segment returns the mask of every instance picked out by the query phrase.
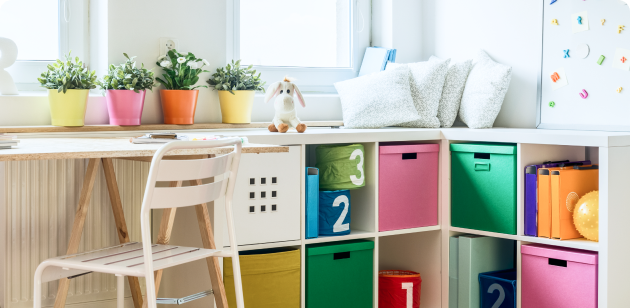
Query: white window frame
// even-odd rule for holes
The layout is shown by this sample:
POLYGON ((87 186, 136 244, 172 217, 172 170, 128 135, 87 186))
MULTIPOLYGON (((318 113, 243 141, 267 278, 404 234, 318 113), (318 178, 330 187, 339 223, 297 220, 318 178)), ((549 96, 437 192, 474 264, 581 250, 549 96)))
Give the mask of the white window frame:
MULTIPOLYGON (((58 58, 63 59, 66 54, 71 50, 73 58, 77 56, 81 58, 85 65, 89 65, 89 52, 88 47, 89 39, 88 16, 88 9, 89 1, 79 0, 58 0, 59 4, 59 54, 58 58)), ((47 65, 54 63, 54 61, 17 61, 6 70, 11 74, 16 85, 19 91, 41 91, 46 89, 41 87, 37 79, 47 69, 47 65)))
MULTIPOLYGON (((350 8, 351 20, 350 30, 351 34, 351 67, 347 68, 292 67, 255 65, 254 69, 262 73, 262 79, 267 82, 267 86, 273 82, 281 80, 284 76, 288 75, 297 79, 302 92, 313 93, 337 93, 333 83, 357 77, 366 48, 370 46, 371 32, 371 0, 347 0, 351 2, 350 8)), ((227 38, 226 63, 240 59, 240 0, 227 0, 227 38)))

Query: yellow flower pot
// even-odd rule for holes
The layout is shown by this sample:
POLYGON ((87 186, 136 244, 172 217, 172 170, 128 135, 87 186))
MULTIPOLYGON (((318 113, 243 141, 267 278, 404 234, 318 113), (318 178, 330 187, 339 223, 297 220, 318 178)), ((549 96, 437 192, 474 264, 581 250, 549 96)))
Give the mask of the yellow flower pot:
POLYGON ((222 123, 239 124, 245 124, 250 123, 255 91, 251 90, 241 90, 237 91, 233 91, 234 95, 228 91, 218 91, 222 116, 222 123))
POLYGON ((89 93, 88 89, 82 90, 70 89, 65 92, 67 93, 59 92, 58 94, 57 90, 50 89, 48 94, 51 117, 52 126, 84 126, 84 122, 86 110, 87 101, 89 93))

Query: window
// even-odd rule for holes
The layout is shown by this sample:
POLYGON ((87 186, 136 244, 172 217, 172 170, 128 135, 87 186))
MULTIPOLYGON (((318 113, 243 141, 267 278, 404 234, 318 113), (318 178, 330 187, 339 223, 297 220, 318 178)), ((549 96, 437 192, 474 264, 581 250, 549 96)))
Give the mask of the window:
POLYGON ((15 42, 18 48, 18 60, 6 70, 11 74, 19 90, 40 90, 37 79, 50 63, 54 62, 57 58, 61 58, 71 50, 73 56, 79 56, 87 64, 87 18, 88 6, 87 1, 81 0, 7 0, 0 2, 0 36, 9 38, 15 42))
POLYGON ((281 79, 286 75, 297 78, 302 92, 317 92, 332 93, 336 92, 332 83, 356 77, 365 49, 370 43, 370 0, 234 0, 233 8, 234 12, 232 44, 228 43, 228 54, 232 54, 234 59, 241 59, 244 65, 254 64, 256 70, 262 72, 262 76, 268 85, 281 79))

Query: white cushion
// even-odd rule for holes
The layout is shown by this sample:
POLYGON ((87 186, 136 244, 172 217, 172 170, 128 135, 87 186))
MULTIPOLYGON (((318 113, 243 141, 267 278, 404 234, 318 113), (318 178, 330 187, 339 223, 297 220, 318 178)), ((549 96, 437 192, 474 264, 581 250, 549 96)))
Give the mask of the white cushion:
POLYGON ((475 63, 468 77, 462 98, 459 113, 461 120, 470 128, 491 128, 500 111, 503 102, 510 83, 512 68, 494 61, 485 53, 487 52, 480 50, 475 58, 475 63))
POLYGON ((466 83, 472 64, 472 59, 466 61, 454 63, 449 67, 444 84, 442 95, 439 105, 437 117, 440 123, 441 127, 452 127, 459 110, 462 97, 466 83))
POLYGON ((415 110, 410 90, 409 79, 410 72, 406 67, 401 69, 385 71, 335 83, 341 101, 344 126, 348 128, 379 128, 396 125, 401 123, 418 120, 419 116, 415 110))
POLYGON ((418 120, 403 123, 397 126, 424 128, 440 128, 440 123, 437 117, 439 104, 450 59, 442 60, 435 58, 428 61, 415 63, 406 64, 388 63, 386 70, 394 69, 402 67, 408 67, 411 72, 410 80, 411 88, 411 93, 417 113, 421 118, 418 120))

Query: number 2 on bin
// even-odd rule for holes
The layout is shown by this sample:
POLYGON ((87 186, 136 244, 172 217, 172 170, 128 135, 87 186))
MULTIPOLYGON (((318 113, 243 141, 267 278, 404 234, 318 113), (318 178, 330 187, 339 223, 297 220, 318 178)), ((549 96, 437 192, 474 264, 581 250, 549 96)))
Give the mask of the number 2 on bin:
POLYGON ((343 222, 348 213, 349 200, 348 199, 346 195, 339 195, 334 201, 332 207, 336 207, 340 206, 342 202, 344 204, 344 208, 339 218, 335 223, 333 226, 333 232, 341 232, 349 230, 349 223, 343 224, 343 222))
POLYGON ((497 300, 492 307, 493 308, 499 308, 504 301, 505 299, 505 292, 502 286, 496 283, 495 283, 491 285, 488 290, 488 293, 492 293, 497 290, 499 291, 499 296, 497 300))
POLYGON ((353 184, 358 186, 363 184, 364 182, 364 172, 363 168, 364 160, 364 156, 363 152, 359 149, 355 149, 352 153, 350 157, 350 160, 355 160, 358 155, 360 158, 360 162, 358 163, 357 168, 361 174, 361 178, 357 178, 354 174, 349 177, 353 184))
POLYGON ((406 290, 406 308, 413 308, 413 283, 402 283, 402 289, 405 290, 406 290))

